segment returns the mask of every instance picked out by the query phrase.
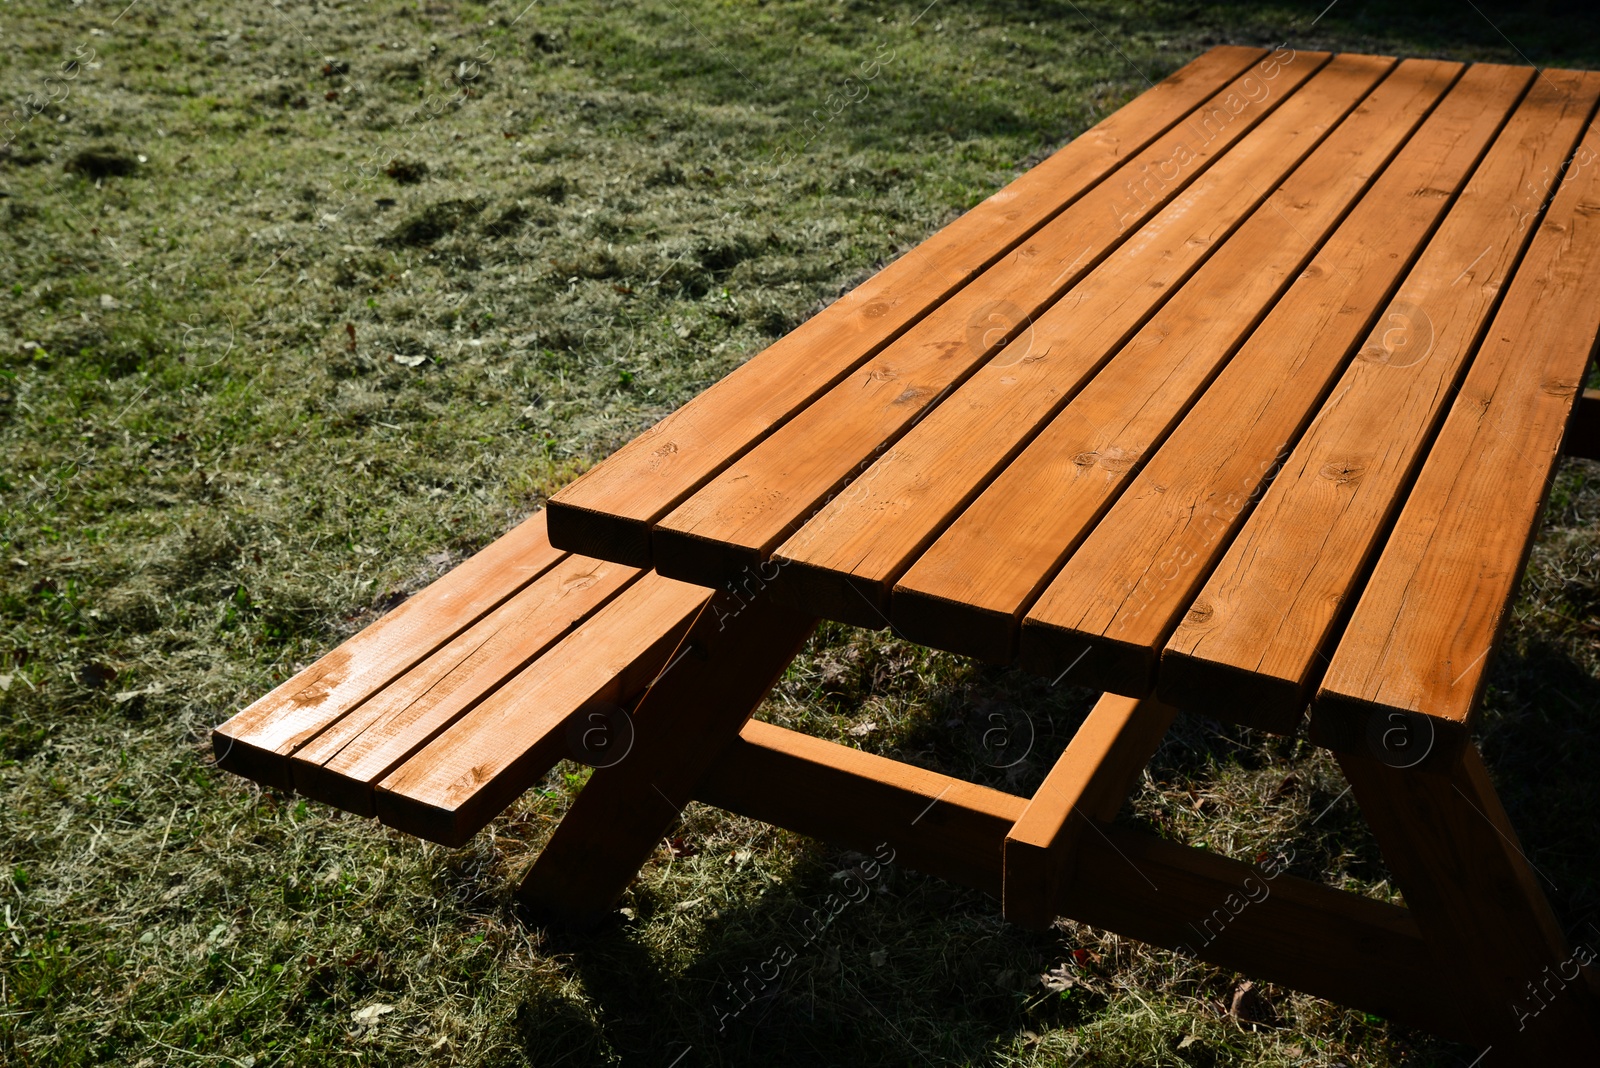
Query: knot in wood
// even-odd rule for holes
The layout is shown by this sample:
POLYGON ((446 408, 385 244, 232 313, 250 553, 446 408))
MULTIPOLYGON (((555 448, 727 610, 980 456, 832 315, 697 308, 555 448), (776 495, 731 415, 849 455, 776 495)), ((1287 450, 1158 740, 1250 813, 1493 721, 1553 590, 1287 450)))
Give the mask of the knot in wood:
POLYGON ((1351 484, 1358 481, 1364 472, 1366 466, 1355 461, 1345 460, 1335 460, 1324 464, 1319 470, 1320 477, 1328 479, 1339 485, 1351 484))

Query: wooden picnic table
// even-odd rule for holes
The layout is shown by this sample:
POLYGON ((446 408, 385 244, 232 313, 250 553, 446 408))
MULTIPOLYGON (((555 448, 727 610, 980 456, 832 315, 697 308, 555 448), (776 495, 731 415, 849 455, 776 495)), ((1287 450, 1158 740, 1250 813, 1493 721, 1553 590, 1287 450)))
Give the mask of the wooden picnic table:
MULTIPOLYGON (((677 767, 677 792, 849 845, 886 839, 924 868, 998 890, 1009 918, 1038 925, 1064 914, 1165 945, 1187 944, 1253 869, 1109 825, 1178 708, 1276 732, 1297 731, 1310 711, 1314 739, 1336 752, 1410 908, 1278 878, 1268 899, 1234 913, 1198 955, 1453 1035, 1576 1063, 1596 1050, 1595 976, 1568 946, 1468 734, 1600 328, 1600 133, 1593 127, 1600 73, 1219 47, 1123 108, 556 494, 547 511, 553 544, 717 590, 715 635, 745 647, 724 669, 769 678, 793 653, 796 616, 850 623, 1109 692, 1031 802, 730 716, 692 742, 659 740, 658 767, 677 767)), ((627 809, 590 784, 528 881, 531 898, 579 908, 564 847, 609 836, 600 824, 627 809)), ((616 796, 645 792, 643 766, 615 774, 616 796)))
POLYGON ((546 509, 214 730, 219 764, 449 845, 465 841, 566 754, 598 766, 522 883, 521 898, 541 913, 581 923, 607 914, 691 799, 867 852, 887 842, 897 862, 995 894, 1009 920, 1041 929, 1063 915, 1488 1048, 1485 1063, 1591 1064, 1600 1043, 1600 990, 1586 946, 1569 946, 1469 734, 1560 452, 1600 458, 1600 395, 1581 390, 1600 335, 1600 74, 1221 46, 1190 63, 947 226, 558 493, 546 509), (1029 799, 749 718, 823 617, 1107 691, 1029 799), (1283 734, 1308 724, 1313 741, 1334 751, 1405 899, 1405 908, 1114 824, 1122 804, 1177 715, 1198 713, 1283 734))

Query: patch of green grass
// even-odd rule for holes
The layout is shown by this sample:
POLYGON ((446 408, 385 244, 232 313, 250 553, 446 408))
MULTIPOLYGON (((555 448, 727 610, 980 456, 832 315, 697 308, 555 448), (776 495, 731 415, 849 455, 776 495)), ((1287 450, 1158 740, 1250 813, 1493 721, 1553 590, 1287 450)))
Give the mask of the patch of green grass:
MULTIPOLYGON (((948 220, 1211 44, 1226 41, 1600 68, 1594 14, 1562 5, 1416 4, 1233 3, 731 2, 212 5, 204 10, 145 0, 135 6, 7 4, 1 97, 12 110, 0 159, 0 873, 0 1061, 26 1065, 232 1063, 721 1064, 1444 1065, 1476 1055, 1271 985, 1253 989, 1255 1024, 1230 1012, 1245 978, 1068 922, 1041 936, 1005 925, 993 900, 893 866, 788 968, 777 990, 718 1029, 723 985, 782 945, 859 858, 695 805, 628 894, 626 922, 582 944, 560 944, 516 919, 510 892, 584 779, 563 765, 464 849, 446 851, 211 770, 206 730, 533 510, 555 489, 948 220)), ((1569 928, 1582 933, 1596 909, 1594 761, 1600 754, 1600 467, 1563 466, 1486 709, 1483 743, 1524 841, 1569 928)), ((766 719, 1018 792, 1031 792, 1092 696, 846 627, 825 625, 761 710, 766 719), (983 741, 993 719, 1037 733, 1026 760, 997 769, 983 741)), ((1290 849, 1298 872, 1392 899, 1387 873, 1329 757, 1304 744, 1181 719, 1124 817, 1234 856, 1290 849)))

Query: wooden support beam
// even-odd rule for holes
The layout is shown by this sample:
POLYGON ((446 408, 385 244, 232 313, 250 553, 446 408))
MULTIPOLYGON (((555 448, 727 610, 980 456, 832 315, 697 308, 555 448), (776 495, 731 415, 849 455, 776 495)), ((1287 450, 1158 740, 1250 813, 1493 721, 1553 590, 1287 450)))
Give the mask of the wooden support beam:
POLYGON ((1585 389, 1579 397, 1561 450, 1565 455, 1600 461, 1600 389, 1585 389))
MULTIPOLYGON (((1053 912, 1157 945, 1187 951, 1196 957, 1457 1039, 1467 1036, 1408 910, 1097 821, 1096 832, 1082 836, 1053 912)), ((700 782, 693 796, 709 804, 842 846, 867 851, 886 841, 894 849, 897 863, 995 894, 1001 892, 1004 837, 1029 806, 1024 799, 753 720, 700 782)), ((1092 806, 1101 790, 1092 787, 1085 792, 1092 806)))
POLYGON ((1337 756, 1443 978, 1449 977, 1448 994, 1473 1041, 1494 1048, 1495 1064, 1590 1064, 1600 1046, 1600 1006, 1584 952, 1570 949, 1540 885, 1541 878, 1523 853, 1475 746, 1467 744, 1457 765, 1434 775, 1393 767, 1359 746, 1337 756))
POLYGON ((1452 987, 1438 971, 1408 910, 1120 827, 1107 826, 1100 835, 1084 835, 1058 908, 1062 915, 1153 944, 1183 951, 1210 962, 1458 1040, 1468 1036, 1452 1005, 1452 987))
POLYGON ((1101 698, 1004 840, 1004 914, 1008 921, 1041 931, 1052 923, 1062 884, 1068 880, 1079 840, 1096 825, 1112 821, 1175 718, 1176 710, 1153 699, 1139 700, 1108 694, 1101 698))
POLYGON ((1003 840, 1027 806, 1022 798, 761 722, 751 721, 695 790, 697 800, 843 847, 869 851, 885 841, 895 850, 896 862, 1000 897, 1003 840))
POLYGON ((518 896, 531 913, 578 927, 589 926, 610 912, 628 884, 676 820, 708 767, 712 766, 812 632, 816 620, 774 604, 769 596, 747 602, 720 592, 708 601, 663 671, 646 692, 633 715, 634 743, 624 760, 595 770, 520 886, 518 896))

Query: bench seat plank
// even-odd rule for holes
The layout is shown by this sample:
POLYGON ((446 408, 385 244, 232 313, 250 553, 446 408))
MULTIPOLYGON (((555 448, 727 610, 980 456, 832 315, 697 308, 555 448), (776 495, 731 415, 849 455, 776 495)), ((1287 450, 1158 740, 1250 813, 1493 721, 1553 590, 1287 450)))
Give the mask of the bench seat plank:
MULTIPOLYGON (((1183 120, 1204 119, 1195 111, 1259 61, 1258 77, 1270 76, 1290 61, 1283 52, 1266 59, 1258 48, 1222 47, 1207 52, 1120 109, 860 285, 612 455, 550 501, 551 535, 556 544, 641 567, 650 565, 649 527, 732 461, 1000 258, 1118 167, 1183 120)), ((1310 63, 1297 57, 1291 65, 1300 70, 1310 63)))
POLYGON ((515 799, 567 752, 564 728, 570 717, 598 703, 617 703, 630 693, 641 693, 662 668, 710 594, 707 590, 649 573, 631 585, 585 623, 452 724, 377 784, 375 807, 379 820, 422 838, 452 846, 461 844, 515 799))
MULTIPOLYGON (((1084 389, 1102 392, 1101 379, 1116 380, 1111 392, 1122 406, 1153 414, 1164 386, 1173 385, 1172 401, 1198 390, 1239 337, 1255 322, 1460 71, 1461 65, 1426 61, 1406 64, 1381 82, 1276 189, 1276 178, 1296 161, 1276 123, 1289 117, 1287 106, 1260 128, 1260 145, 1280 166, 1262 166, 1250 156, 1253 135, 1145 227, 1137 244, 1125 245, 911 431, 857 480, 860 488, 828 506, 778 549, 777 593, 845 622, 877 626, 891 614, 890 589, 918 554, 1070 399, 1087 374, 1111 359, 1084 389), (1178 270, 1215 244, 1216 250, 1142 328, 1137 325, 1178 270), (1228 226, 1248 210, 1248 218, 1229 236, 1228 226)), ((1013 547, 1025 552, 1061 546, 1020 535, 1009 521, 983 525, 980 537, 960 559, 933 564, 980 598, 992 593, 1013 547)), ((893 621, 908 637, 925 631, 908 628, 899 604, 893 621)))
POLYGON ((1544 71, 1339 380, 1311 427, 1294 450, 1166 645, 1159 673, 1162 699, 1198 713, 1242 713, 1248 723, 1285 734, 1298 725, 1324 660, 1320 655, 1383 533, 1404 502, 1405 490, 1486 327, 1549 195, 1547 178, 1560 172, 1587 125, 1600 89, 1600 74, 1544 71), (1524 223, 1508 226, 1507 211, 1524 223))
POLYGON ((1339 643, 1315 700, 1316 716, 1358 724, 1369 714, 1423 714, 1448 741, 1462 741, 1484 685, 1491 650, 1506 622, 1563 438, 1600 332, 1600 124, 1591 126, 1553 201, 1465 379, 1339 643))
POLYGON ((294 786, 300 793, 364 815, 373 815, 373 785, 477 703, 523 669, 642 574, 631 567, 572 554, 544 574, 517 595, 303 746, 290 760, 294 786))
POLYGON ((547 539, 545 512, 539 512, 392 610, 386 615, 213 730, 213 746, 219 766, 268 785, 289 789, 292 785, 287 759, 298 747, 472 625, 566 556, 547 539))
POLYGON ((1529 69, 1482 64, 1472 66, 1284 296, 1056 576, 1023 620, 1018 653, 1025 666, 1052 676, 1071 666, 1075 682, 1130 696, 1146 696, 1154 689, 1158 652, 1257 494, 1288 452, 1385 299, 1491 144, 1532 77, 1529 69))
POLYGON ((1222 94, 1239 99, 1242 110, 1204 142, 1183 125, 1158 139, 1035 234, 1020 250, 1000 261, 733 464, 662 520, 653 531, 654 565, 660 573, 714 587, 759 564, 838 487, 864 468, 946 393, 1024 329, 1030 320, 1083 280, 1098 263, 1220 160, 1233 158, 1232 147, 1247 139, 1263 149, 1257 165, 1272 166, 1286 130, 1323 127, 1341 117, 1376 76, 1371 60, 1359 57, 1321 68, 1326 56, 1300 55, 1258 100, 1245 99, 1242 79, 1222 94), (1177 174, 1148 200, 1131 199, 1125 186, 1178 161, 1177 174), (1254 136, 1271 114, 1288 114, 1284 123, 1270 123, 1276 137, 1254 136), (1290 92, 1308 79, 1314 90, 1290 92))

